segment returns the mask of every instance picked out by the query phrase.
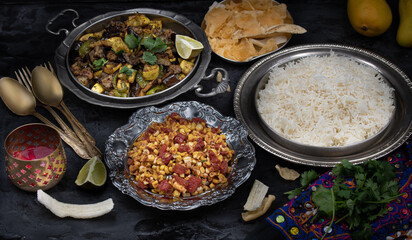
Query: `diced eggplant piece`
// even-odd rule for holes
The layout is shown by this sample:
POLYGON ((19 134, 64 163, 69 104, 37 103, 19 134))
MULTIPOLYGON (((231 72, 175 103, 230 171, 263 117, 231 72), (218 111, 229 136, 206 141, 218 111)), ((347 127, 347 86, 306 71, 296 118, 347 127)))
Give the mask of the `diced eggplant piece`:
POLYGON ((177 76, 173 74, 169 76, 164 79, 163 80, 162 82, 168 87, 170 87, 174 85, 175 84, 180 81, 177 77, 177 76))

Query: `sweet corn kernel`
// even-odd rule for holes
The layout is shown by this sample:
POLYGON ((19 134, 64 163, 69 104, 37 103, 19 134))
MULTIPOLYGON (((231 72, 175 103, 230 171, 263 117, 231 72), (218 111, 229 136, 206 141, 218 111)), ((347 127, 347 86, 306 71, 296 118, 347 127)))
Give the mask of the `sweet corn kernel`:
POLYGON ((173 195, 175 197, 179 197, 180 196, 180 192, 176 190, 174 190, 173 195))

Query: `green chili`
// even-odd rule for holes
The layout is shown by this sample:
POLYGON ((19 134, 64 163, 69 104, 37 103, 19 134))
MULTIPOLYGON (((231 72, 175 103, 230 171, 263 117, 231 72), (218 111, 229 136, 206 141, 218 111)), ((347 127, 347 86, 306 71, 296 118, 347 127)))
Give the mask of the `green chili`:
POLYGON ((146 92, 146 95, 150 95, 161 91, 167 88, 166 87, 164 84, 160 84, 162 85, 158 85, 153 87, 146 92))
POLYGON ((90 40, 87 41, 83 43, 82 44, 79 49, 78 52, 79 50, 79 56, 82 58, 84 58, 89 51, 91 50, 90 47, 90 40))
POLYGON ((144 81, 143 76, 141 71, 138 71, 136 75, 136 81, 140 87, 141 88, 143 88, 150 82, 145 80, 144 81))

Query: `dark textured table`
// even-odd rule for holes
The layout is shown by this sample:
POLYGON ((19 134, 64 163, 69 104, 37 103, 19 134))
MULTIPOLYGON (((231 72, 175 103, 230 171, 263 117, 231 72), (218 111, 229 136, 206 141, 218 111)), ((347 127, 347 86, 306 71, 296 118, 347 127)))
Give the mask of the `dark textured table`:
MULTIPOLYGON (((11 184, 5 172, 4 151, 2 146, 0 153, 0 239, 202 239, 284 239, 281 233, 269 225, 263 217, 251 222, 246 223, 241 220, 242 209, 254 180, 258 179, 269 186, 269 193, 275 195, 276 199, 265 217, 288 201, 282 193, 299 186, 298 181, 290 182, 283 180, 275 170, 275 165, 278 164, 296 169, 301 172, 313 167, 295 165, 270 154, 255 144, 257 163, 250 178, 230 197, 224 201, 211 206, 206 206, 186 212, 170 211, 163 211, 141 205, 131 197, 124 195, 108 181, 105 186, 95 191, 87 191, 77 187, 74 183, 76 177, 85 160, 80 159, 66 144, 65 149, 69 160, 66 174, 61 182, 47 192, 58 200, 73 203, 92 203, 112 197, 115 205, 114 210, 105 216, 89 220, 79 220, 70 218, 60 219, 36 201, 36 194, 22 191, 11 184)), ((111 1, 71 1, 63 0, 58 3, 49 1, 28 2, 18 1, 2 2, 0 6, 0 77, 7 76, 14 77, 14 71, 24 66, 31 68, 44 62, 53 61, 55 49, 65 37, 50 35, 44 28, 49 19, 64 9, 73 8, 79 12, 80 18, 77 23, 82 23, 93 17, 111 11, 145 7, 169 10, 182 14, 199 25, 213 1, 111 1)), ((388 1, 391 6, 393 14, 393 21, 389 30, 379 37, 369 38, 361 36, 352 29, 347 17, 345 0, 297 0, 286 2, 295 22, 309 30, 306 34, 293 37, 287 47, 303 44, 324 43, 346 44, 372 51, 388 59, 405 72, 408 76, 412 76, 411 49, 401 48, 396 44, 396 33, 399 20, 397 1, 388 1)), ((103 152, 106 139, 117 128, 125 124, 135 109, 128 110, 112 109, 91 105, 78 99, 66 89, 64 99, 66 104, 97 140, 97 145, 103 152)), ((246 69, 254 63, 236 65, 228 63, 213 54, 210 67, 222 67, 228 70, 231 80, 230 85, 232 92, 208 98, 198 98, 190 91, 169 102, 176 101, 194 100, 211 105, 223 114, 234 117, 233 94, 237 83, 246 69)), ((23 124, 39 121, 33 117, 21 117, 14 115, 1 101, 0 106, 0 139, 2 144, 10 131, 23 124)), ((60 26, 69 26, 72 17, 70 14, 54 25, 55 31, 60 26)), ((315 168, 319 173, 328 169, 315 168)), ((37 109, 48 116, 44 109, 37 109)))

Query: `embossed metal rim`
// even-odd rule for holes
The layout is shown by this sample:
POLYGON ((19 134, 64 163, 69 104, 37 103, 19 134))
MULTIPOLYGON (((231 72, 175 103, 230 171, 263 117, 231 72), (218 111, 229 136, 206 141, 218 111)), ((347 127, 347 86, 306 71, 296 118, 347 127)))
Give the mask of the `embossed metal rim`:
POLYGON ((151 107, 142 108, 135 112, 130 118, 127 124, 118 128, 111 134, 106 142, 105 153, 105 159, 113 185, 117 187, 121 192, 132 197, 145 206, 155 207, 162 210, 189 210, 197 208, 201 206, 211 205, 224 200, 233 194, 237 188, 248 179, 256 163, 255 152, 253 145, 248 141, 248 133, 245 127, 235 118, 222 116, 219 112, 212 107, 208 105, 193 101, 187 102, 178 102, 167 105, 161 108, 151 107), (161 195, 142 190, 135 187, 135 183, 128 174, 126 168, 127 152, 129 148, 140 134, 145 131, 150 124, 154 121, 159 122, 163 122, 165 117, 173 112, 177 112, 183 117, 187 118, 200 117, 206 120, 208 126, 220 127, 232 149, 235 150, 234 163, 232 166, 232 170, 227 178, 229 183, 227 186, 209 191, 199 195, 191 197, 176 199, 178 201, 170 202, 161 201, 161 195))
POLYGON ((404 143, 412 135, 412 107, 410 103, 412 100, 412 85, 411 81, 406 74, 395 65, 386 59, 372 52, 367 50, 345 45, 331 44, 310 44, 287 48, 268 56, 252 65, 242 76, 235 90, 234 97, 234 108, 236 116, 248 129, 250 138, 261 147, 270 153, 288 161, 298 164, 321 167, 332 167, 339 163, 341 160, 346 159, 354 164, 358 164, 371 159, 376 159, 386 155, 394 150, 404 143), (397 108, 394 119, 388 128, 382 138, 377 141, 374 145, 355 154, 343 156, 331 157, 322 157, 298 153, 288 148, 281 145, 268 136, 264 131, 258 120, 254 106, 254 93, 256 86, 264 75, 273 67, 310 55, 324 54, 331 50, 336 53, 350 57, 354 59, 378 70, 395 89, 396 101, 397 108))

